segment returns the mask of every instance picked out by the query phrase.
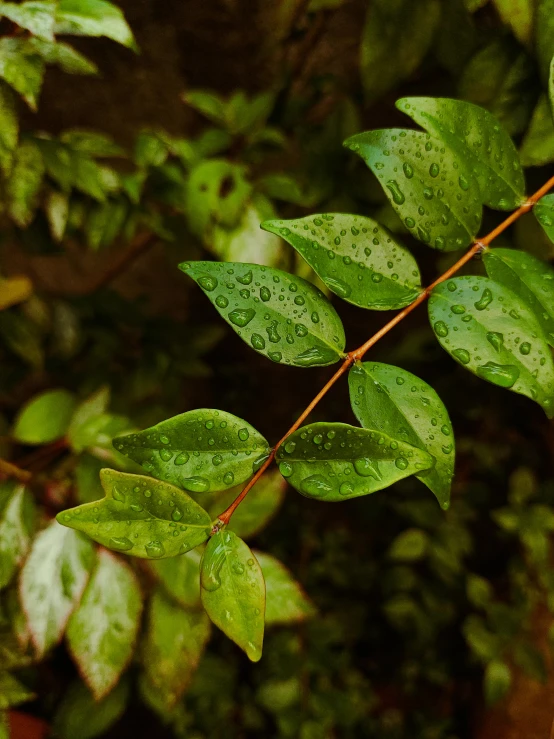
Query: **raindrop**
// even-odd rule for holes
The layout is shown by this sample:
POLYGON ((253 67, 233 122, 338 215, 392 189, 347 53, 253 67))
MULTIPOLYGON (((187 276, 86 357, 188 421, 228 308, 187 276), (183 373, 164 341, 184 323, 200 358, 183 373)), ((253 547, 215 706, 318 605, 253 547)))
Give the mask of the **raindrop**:
POLYGON ((109 539, 108 546, 111 548, 121 551, 128 551, 133 547, 133 543, 129 539, 125 537, 114 537, 109 539))
POLYGON ((496 351, 500 351, 502 349, 503 345, 504 338, 502 333, 496 332, 490 332, 485 335, 490 344, 494 347, 496 351))
POLYGON ((118 488, 114 487, 113 492, 113 498, 117 501, 123 503, 125 500, 125 496, 118 488))
POLYGON ((228 305, 228 300, 225 296, 221 295, 217 296, 215 301, 216 305, 220 308, 226 308, 228 305))
POLYGON ((266 302, 270 300, 271 294, 270 290, 267 287, 263 286, 260 289, 260 297, 263 302, 266 302))
POLYGON ((255 315, 255 311, 252 309, 235 309, 230 313, 228 317, 231 322, 235 325, 239 327, 244 327, 253 319, 255 315))
POLYGON ((452 354, 459 362, 463 364, 467 364, 471 361, 471 357, 468 351, 462 348, 460 348, 453 351, 452 354))
POLYGON ((313 475, 301 481, 300 487, 301 491, 313 497, 324 497, 332 491, 332 487, 326 479, 321 475, 313 475))
POLYGON ((355 489, 352 483, 347 482, 343 482, 340 486, 339 489, 339 493, 344 496, 348 496, 352 495, 355 491, 355 489))
POLYGON ((436 334, 440 337, 445 337, 449 334, 449 329, 444 321, 437 321, 433 327, 436 334))
POLYGON ((254 333, 251 337, 251 343, 253 347, 258 350, 263 350, 266 344, 265 340, 260 334, 254 333))
POLYGON ((181 519, 183 515, 182 511, 178 508, 175 508, 172 513, 172 517, 173 521, 177 522, 181 519))
POLYGON ((359 458, 354 461, 354 468, 357 473, 361 476, 366 477, 372 477, 377 480, 381 480, 382 476, 378 468, 377 462, 374 462, 368 458, 359 458))
POLYGON ((282 476, 286 478, 290 477, 293 473, 293 470, 292 465, 287 462, 281 462, 279 465, 279 470, 282 476))
POLYGON ((529 354, 531 350, 531 344, 527 342, 522 342, 519 348, 520 353, 525 356, 529 354))
POLYGON ((389 180, 386 185, 390 192, 394 203, 398 205, 402 205, 405 201, 405 197, 400 189, 396 180, 389 180))
POLYGON ((180 452, 174 460, 174 465, 178 466, 183 465, 187 463, 190 457, 190 455, 186 452, 180 452))
POLYGON ((487 288, 485 288, 480 299, 474 304, 476 309, 480 311, 486 309, 493 299, 493 296, 491 290, 487 288))
POLYGON ((305 367, 328 364, 336 361, 337 354, 331 349, 315 347, 313 347, 298 355, 294 358, 293 362, 297 365, 305 367))
POLYGON ((249 431, 245 428, 243 428, 238 431, 238 436, 241 441, 247 441, 249 437, 249 431))
POLYGON ((284 448, 285 452, 289 454, 291 454, 295 451, 296 447, 296 442, 295 442, 291 440, 285 443, 284 448))
POLYGON ((440 171, 439 167, 436 163, 432 163, 429 169, 429 173, 433 178, 437 177, 440 171))
POLYGON ((173 452, 167 449, 161 449, 159 452, 160 457, 163 461, 167 462, 171 460, 173 456, 173 452))
POLYGON ((223 477, 223 482, 227 485, 231 485, 234 481, 234 476, 233 472, 229 471, 228 470, 223 477))
POLYGON ((165 549, 161 541, 155 540, 148 543, 145 547, 146 552, 149 558, 158 558, 162 557, 165 553, 165 549))
POLYGON ((517 366, 513 365, 502 365, 491 362, 487 362, 486 364, 477 368, 477 374, 481 377, 501 387, 510 388, 515 384, 519 376, 520 372, 517 366))
POLYGON ((211 276, 205 276, 198 278, 197 282, 204 290, 210 292, 214 290, 218 286, 218 282, 216 278, 211 276))
POLYGON ((395 465, 398 469, 402 470, 406 470, 409 464, 407 460, 403 457, 398 457, 395 461, 395 465))
POLYGON ((187 490, 191 492, 206 492, 209 488, 209 481, 205 478, 198 476, 188 478, 184 478, 181 482, 182 486, 187 490))

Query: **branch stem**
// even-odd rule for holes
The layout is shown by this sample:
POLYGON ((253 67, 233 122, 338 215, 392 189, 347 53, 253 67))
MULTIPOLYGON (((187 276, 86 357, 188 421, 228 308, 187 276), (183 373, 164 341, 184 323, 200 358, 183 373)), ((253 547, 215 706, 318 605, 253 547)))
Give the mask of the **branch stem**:
POLYGON ((0 478, 7 478, 5 479, 13 478, 23 483, 27 483, 31 479, 32 475, 31 473, 5 460, 0 459, 0 478))

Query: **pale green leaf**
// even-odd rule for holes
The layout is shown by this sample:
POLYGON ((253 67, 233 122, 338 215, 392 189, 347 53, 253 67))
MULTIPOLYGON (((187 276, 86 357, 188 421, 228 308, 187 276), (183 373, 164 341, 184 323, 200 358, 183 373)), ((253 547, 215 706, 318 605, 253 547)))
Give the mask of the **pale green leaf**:
POLYGON ((429 302, 429 315, 432 327, 441 345, 464 367, 485 380, 533 399, 541 405, 549 417, 554 416, 554 364, 541 326, 533 312, 521 298, 504 286, 485 277, 466 276, 445 281, 432 290, 429 302))
POLYGON ((401 129, 388 129, 367 132, 352 136, 344 145, 359 154, 378 178, 392 206, 414 237, 441 251, 452 251, 468 246, 473 240, 480 226, 482 211, 480 190, 468 163, 457 158, 450 150, 443 147, 441 141, 421 132, 401 129))
POLYGON ((125 710, 129 696, 129 683, 124 680, 119 682, 111 692, 103 700, 97 701, 83 682, 75 682, 71 684, 65 693, 54 717, 53 726, 56 735, 63 739, 92 739, 105 733, 121 716, 125 710))
MULTIPOLYGON (((510 249, 496 248, 484 252, 483 259, 488 274, 495 282, 500 283, 511 290, 531 308, 536 318, 541 325, 549 344, 554 347, 554 269, 548 264, 525 252, 510 249)), ((553 204, 550 209, 552 216, 552 234, 554 242, 554 195, 543 198, 535 207, 534 212, 540 223, 548 217, 549 203, 553 204)), ((548 225, 543 225, 548 234, 548 225)))
POLYGON ((33 525, 34 511, 33 499, 23 486, 7 482, 0 484, 0 589, 8 585, 27 552, 30 544, 33 525))
POLYGON ((289 570, 276 558, 266 553, 254 550, 255 556, 262 570, 266 586, 266 603, 265 620, 266 626, 281 624, 290 624, 302 622, 315 616, 316 612, 315 608, 300 586, 295 580, 289 570))
POLYGON ((145 671, 144 678, 150 690, 156 694, 157 701, 166 711, 170 711, 182 697, 193 677, 210 635, 210 622, 204 611, 188 611, 168 599, 160 590, 154 592, 150 603, 147 628, 141 652, 145 671))
POLYGON ((434 458, 423 450, 415 447, 398 438, 393 438, 376 430, 362 429, 340 423, 314 423, 299 429, 290 435, 287 440, 276 452, 280 472, 294 488, 307 497, 319 499, 329 502, 336 502, 369 494, 387 487, 397 481, 430 468, 435 464, 434 458))
POLYGON ((61 133, 60 140, 67 144, 69 147, 90 157, 107 157, 109 158, 125 156, 125 150, 121 147, 114 143, 112 139, 104 134, 98 132, 84 129, 71 129, 61 133))
POLYGON ((414 97, 400 99, 396 104, 399 109, 408 115, 429 133, 436 136, 444 142, 460 160, 468 163, 479 186, 483 203, 493 208, 512 210, 520 206, 525 199, 525 181, 515 146, 507 133, 491 113, 476 105, 462 101, 443 98, 414 97))
POLYGON ((29 51, 40 56, 45 63, 57 65, 65 72, 70 74, 91 75, 97 75, 99 71, 96 64, 81 54, 68 44, 58 41, 52 42, 37 38, 29 38, 28 43, 29 51))
POLYGON ((38 98, 44 74, 44 62, 38 54, 34 52, 25 38, 19 37, 5 37, 0 39, 0 76, 21 95, 32 110, 36 111, 38 98))
POLYGON ((201 569, 201 596, 204 607, 211 620, 255 662, 261 658, 263 641, 265 610, 265 584, 261 568, 248 546, 232 532, 224 529, 211 536, 202 558, 201 569))
POLYGON ((8 212, 11 217, 22 228, 27 227, 33 219, 44 174, 44 166, 40 150, 32 140, 24 140, 15 151, 12 170, 6 185, 8 212))
POLYGON ((219 312, 244 341, 273 361, 302 367, 323 366, 337 362, 342 357, 345 343, 344 329, 337 313, 321 292, 310 283, 283 271, 253 264, 202 262, 181 263, 180 268, 199 284, 219 312))
POLYGON ((88 540, 76 532, 66 528, 54 521, 35 539, 30 554, 21 572, 20 594, 32 640, 39 657, 59 642, 65 629, 67 621, 81 597, 94 562, 94 548, 88 540))
POLYGON ((142 608, 142 596, 137 578, 127 564, 106 550, 99 549, 96 566, 92 572, 78 608, 73 612, 67 627, 67 638, 69 649, 83 678, 97 700, 106 696, 117 682, 132 657, 139 628, 142 608))
POLYGON ((200 569, 201 553, 197 548, 180 556, 152 561, 148 564, 166 592, 170 595, 183 607, 189 609, 201 609, 200 590, 200 569))
POLYGON ((493 660, 487 664, 484 676, 484 691, 486 700, 489 705, 496 703, 506 696, 511 686, 511 672, 509 667, 503 662, 499 660, 493 660))
POLYGON ((546 95, 542 95, 539 100, 535 109, 528 129, 526 132, 520 147, 521 162, 524 167, 537 166, 541 166, 554 162, 554 124, 552 118, 552 112, 546 95))
POLYGON ((135 40, 122 12, 117 6, 104 0, 59 0, 56 16, 56 22, 55 33, 60 34, 82 35, 96 37, 104 36, 132 49, 138 51, 135 40))
POLYGON ((79 457, 75 470, 75 478, 76 498, 79 503, 88 503, 100 500, 104 497, 104 492, 100 482, 100 470, 105 466, 104 462, 89 454, 82 454, 79 457))
POLYGON ((0 168, 5 175, 9 174, 12 166, 14 152, 17 146, 19 131, 19 124, 14 93, 7 84, 0 80, 0 168))
POLYGON ((37 696, 29 690, 14 677, 6 671, 0 671, 0 711, 31 700, 37 696))
POLYGON ((152 559, 175 556, 186 552, 204 542, 209 537, 211 520, 207 512, 181 490, 167 483, 144 476, 124 473, 105 468, 100 474, 106 498, 58 513, 58 521, 64 525, 82 531, 99 543, 107 547, 133 556, 152 559))
POLYGON ((505 24, 510 26, 516 38, 523 44, 530 45, 532 38, 535 4, 534 0, 493 0, 497 10, 502 20, 505 24))
POLYGON ((109 405, 110 399, 110 392, 109 387, 103 386, 79 404, 74 411, 67 432, 68 441, 76 451, 82 451, 86 445, 79 444, 79 434, 83 426, 84 426, 93 419, 105 413, 109 405))
POLYGON ((27 0, 29 1, 18 4, 11 2, 0 2, 0 16, 7 18, 21 28, 25 29, 35 36, 53 41, 54 37, 53 33, 54 27, 54 17, 56 9, 56 3, 49 0, 27 0))
POLYGON ((217 95, 211 92, 202 90, 193 90, 183 93, 182 100, 217 125, 225 126, 226 122, 226 102, 217 95))
POLYGON ((52 237, 56 242, 60 242, 64 237, 69 215, 69 199, 67 194, 54 190, 50 190, 47 195, 45 205, 45 210, 52 237))
POLYGON ((404 307, 413 301, 421 291, 420 273, 415 259, 388 231, 370 218, 343 214, 322 214, 294 220, 275 220, 262 223, 262 228, 281 236, 293 246, 332 291, 346 301, 365 308, 384 310, 404 307))
POLYGON ((417 561, 423 558, 427 552, 428 546, 428 537, 426 533, 420 529, 413 529, 405 530, 393 540, 389 548, 388 553, 389 558, 396 561, 411 562, 417 561))
POLYGON ((63 437, 67 430, 76 404, 75 395, 65 390, 50 390, 33 397, 20 410, 15 420, 13 432, 13 438, 22 443, 31 444, 42 444, 51 442, 63 437))

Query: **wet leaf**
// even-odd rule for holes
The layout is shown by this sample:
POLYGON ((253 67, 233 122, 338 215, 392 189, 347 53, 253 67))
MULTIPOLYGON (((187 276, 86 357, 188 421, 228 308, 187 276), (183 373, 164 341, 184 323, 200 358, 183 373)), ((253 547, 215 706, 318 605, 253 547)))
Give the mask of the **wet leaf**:
POLYGON ((56 735, 64 739, 75 739, 78 735, 80 739, 92 739, 105 733, 121 716, 125 710, 129 696, 129 683, 122 679, 104 699, 97 701, 83 682, 75 682, 71 684, 65 693, 54 717, 53 726, 56 735))
POLYGON ((218 311, 238 334, 257 351, 275 362, 303 367, 324 366, 337 362, 342 356, 345 343, 344 329, 337 313, 321 292, 309 282, 283 271, 253 264, 202 262, 192 262, 179 265, 181 269, 199 284, 218 311))
POLYGON ((37 109, 38 96, 41 88, 44 74, 44 61, 30 48, 26 39, 22 37, 2 37, 0 41, 0 77, 18 92, 33 111, 37 109))
POLYGON ((25 29, 35 36, 50 40, 54 39, 53 31, 54 27, 54 17, 56 9, 56 3, 48 0, 31 0, 18 4, 11 2, 0 2, 0 16, 7 18, 21 28, 25 29))
POLYGON ((201 553, 197 548, 179 556, 158 560, 154 560, 149 563, 150 568, 167 593, 171 596, 183 607, 189 609, 201 609, 200 590, 200 569, 201 553))
POLYGON ((143 431, 114 439, 113 444, 116 450, 140 464, 148 472, 158 478, 172 483, 190 492, 200 493, 225 490, 250 478, 261 460, 269 453, 268 443, 249 423, 227 412, 213 409, 196 409, 169 419, 143 431))
POLYGON ((76 404, 74 395, 65 390, 51 390, 40 394, 34 397, 23 406, 16 418, 12 434, 14 439, 24 444, 43 444, 52 442, 63 437, 67 430, 76 404))
POLYGON ((99 37, 104 36, 132 49, 138 51, 135 40, 122 12, 117 6, 104 0, 59 0, 57 7, 55 33, 62 35, 66 34, 99 37))
MULTIPOLYGON (((541 325, 549 344, 554 347, 554 269, 548 264, 525 252, 509 249, 496 248, 485 251, 483 258, 488 276, 511 290, 531 308, 535 317, 541 325)), ((554 196, 550 195, 544 198, 535 206, 534 211, 537 218, 547 233, 550 227, 554 242, 554 196), (551 226, 547 226, 550 219, 551 226)))
POLYGON ((32 498, 23 486, 6 482, 0 484, 0 589, 8 585, 27 552, 31 541, 34 515, 34 506, 32 498))
POLYGON ((104 469, 100 474, 106 498, 58 513, 57 520, 64 525, 82 531, 99 543, 111 549, 142 558, 155 559, 174 556, 186 552, 204 542, 209 536, 211 520, 208 514, 183 491, 167 483, 147 477, 104 469))
POLYGON ((27 227, 33 220, 44 173, 44 166, 40 151, 33 141, 24 140, 15 151, 10 178, 6 184, 7 208, 9 214, 19 227, 27 227))
POLYGON ((542 95, 539 100, 535 109, 528 129, 521 144, 520 150, 521 162, 524 167, 537 166, 542 166, 550 163, 554 161, 554 124, 552 118, 552 111, 546 95, 542 95))
POLYGON ((362 426, 372 429, 379 429, 393 438, 402 440, 429 453, 435 460, 435 465, 430 469, 415 474, 434 493, 443 508, 448 508, 455 460, 453 430, 446 408, 434 390, 425 382, 403 369, 382 363, 366 362, 352 366, 349 377, 351 407, 362 426))
POLYGON ((266 605, 265 620, 266 626, 278 624, 289 624, 301 622, 313 617, 317 613, 315 608, 300 586, 295 580, 289 570, 276 558, 266 553, 254 550, 255 557, 260 565, 266 585, 266 605))
POLYGON ((548 94, 549 100, 552 116, 554 119, 554 55, 551 61, 549 73, 548 88, 548 94))
POLYGON ((96 567, 92 572, 79 605, 70 618, 67 628, 68 646, 82 676, 97 700, 106 696, 117 682, 132 657, 139 627, 142 608, 142 596, 137 578, 127 564, 102 548, 98 553, 96 567))
POLYGON ((397 481, 430 468, 435 464, 434 458, 426 452, 396 438, 392 438, 376 430, 363 429, 340 423, 315 423, 301 428, 289 436, 286 442, 276 451, 280 471, 290 484, 304 496, 323 500, 327 502, 336 502, 372 493, 387 487, 397 481))
POLYGON ((418 266, 412 255, 381 226, 370 218, 343 214, 321 214, 294 220, 276 220, 263 222, 261 228, 281 236, 293 246, 332 291, 346 301, 365 308, 384 310, 404 307, 414 300, 421 291, 421 281, 418 266))
POLYGON ((392 206, 414 237, 441 251, 457 250, 469 245, 473 240, 480 225, 482 212, 480 189, 468 164, 459 160, 449 149, 445 149, 441 141, 421 132, 401 129, 389 129, 366 132, 353 136, 344 145, 359 154, 378 178, 392 206))
POLYGON ((554 244, 554 194, 549 194, 540 199, 533 209, 535 216, 545 232, 554 244))
POLYGON ((490 207, 506 210, 512 210, 520 206, 525 199, 525 182, 517 151, 512 141, 497 119, 485 109, 471 103, 453 99, 420 97, 400 99, 396 105, 429 133, 436 136, 444 142, 460 160, 468 163, 481 191, 482 202, 490 207))
POLYGON ((265 603, 265 584, 261 568, 248 546, 232 532, 224 529, 211 537, 202 557, 201 570, 201 596, 203 605, 210 619, 255 662, 261 659, 264 629, 265 603))
POLYGON ((466 276, 445 281, 434 289, 429 299, 429 315, 431 324, 440 344, 464 367, 485 380, 533 399, 541 405, 549 417, 554 416, 554 364, 541 326, 533 312, 521 298, 504 286, 485 277, 466 276))

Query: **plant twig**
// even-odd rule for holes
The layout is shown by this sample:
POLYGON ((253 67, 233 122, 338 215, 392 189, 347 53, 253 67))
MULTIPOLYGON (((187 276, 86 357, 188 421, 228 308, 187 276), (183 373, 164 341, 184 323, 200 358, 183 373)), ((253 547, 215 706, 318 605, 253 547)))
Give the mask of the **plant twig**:
POLYGON ((13 478, 18 480, 23 483, 27 483, 31 479, 32 475, 29 471, 24 470, 8 461, 0 459, 0 478, 13 478))
POLYGON ((456 273, 477 254, 485 250, 496 237, 502 233, 514 222, 532 209, 536 202, 554 187, 554 177, 552 177, 520 207, 509 215, 506 219, 482 239, 476 240, 465 254, 451 267, 430 285, 409 305, 400 312, 382 328, 357 349, 347 354, 341 366, 324 386, 285 434, 272 449, 267 459, 250 480, 235 500, 219 517, 219 521, 223 524, 228 524, 231 517, 238 506, 274 460, 278 449, 284 443, 288 436, 299 428, 319 402, 328 392, 338 379, 348 371, 352 364, 361 360, 367 351, 428 298, 434 288, 456 273))

